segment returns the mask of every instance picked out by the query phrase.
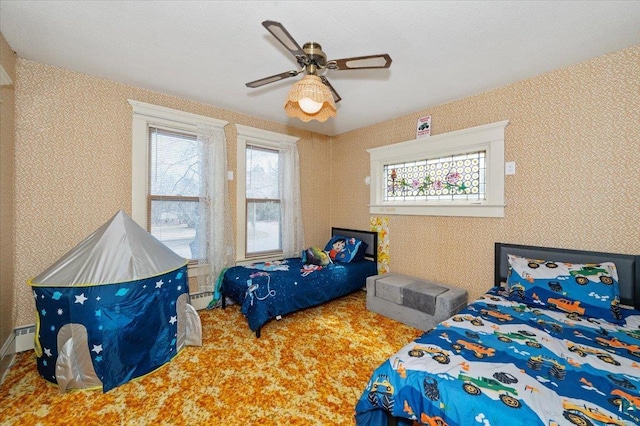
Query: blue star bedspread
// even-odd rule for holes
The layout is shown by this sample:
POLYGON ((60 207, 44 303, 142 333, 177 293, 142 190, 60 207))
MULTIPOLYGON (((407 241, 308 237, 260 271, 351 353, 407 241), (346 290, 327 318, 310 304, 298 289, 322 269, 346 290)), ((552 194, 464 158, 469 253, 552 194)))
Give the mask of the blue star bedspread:
POLYGON ((346 263, 334 263, 324 266, 312 265, 303 263, 301 258, 290 258, 278 261, 254 263, 249 265, 232 267, 225 271, 222 284, 222 294, 241 303, 241 311, 248 321, 249 326, 252 331, 258 330, 271 319, 323 303, 348 294, 365 286, 367 277, 377 274, 377 266, 375 262, 368 260, 346 263))

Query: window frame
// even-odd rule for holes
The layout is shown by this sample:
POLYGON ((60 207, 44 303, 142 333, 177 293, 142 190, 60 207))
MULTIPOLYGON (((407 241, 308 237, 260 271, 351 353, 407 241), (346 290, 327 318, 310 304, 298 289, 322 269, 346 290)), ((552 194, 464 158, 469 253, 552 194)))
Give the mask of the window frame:
MULTIPOLYGON (((132 108, 132 182, 131 215, 132 219, 149 232, 149 214, 150 203, 148 195, 149 181, 149 126, 158 127, 179 132, 186 132, 197 135, 197 128, 200 123, 223 129, 228 122, 226 121, 191 113, 129 99, 128 101, 132 108)), ((194 267, 198 265, 189 265, 194 267)))
MULTIPOLYGON (((147 202, 147 214, 146 221, 147 225, 146 229, 150 234, 152 231, 151 223, 152 209, 152 205, 154 201, 185 202, 198 204, 200 201, 200 196, 166 195, 152 195, 150 181, 152 174, 152 155, 147 155, 148 166, 147 173, 147 188, 146 192, 147 202)), ((164 126, 160 126, 152 124, 147 124, 147 152, 150 152, 152 142, 151 132, 151 128, 173 134, 179 137, 190 137, 192 140, 197 142, 197 134, 193 132, 184 130, 178 130, 164 126)), ((187 258, 190 264, 196 264, 202 259, 187 258)))
MULTIPOLYGON (((253 146, 266 149, 281 151, 281 142, 288 142, 295 143, 299 138, 287 135, 242 125, 236 123, 237 135, 237 147, 236 212, 237 223, 236 224, 236 262, 252 261, 266 259, 276 259, 282 257, 283 251, 281 245, 281 250, 277 252, 260 253, 253 256, 247 256, 247 235, 246 230, 247 222, 246 173, 246 152, 247 146, 253 146)), ((282 204, 283 193, 281 191, 279 201, 282 204)), ((281 234, 283 225, 281 221, 281 234)), ((279 169, 279 174, 283 171, 279 169)), ((279 189, 283 192, 283 187, 279 189)))
POLYGON ((509 120, 503 121, 433 136, 388 145, 366 150, 370 155, 370 199, 369 210, 371 215, 413 215, 479 217, 504 217, 504 179, 505 173, 504 150, 504 132, 509 120), (385 184, 384 165, 459 155, 478 151, 486 151, 486 181, 485 200, 451 200, 384 201, 385 184))
MULTIPOLYGON (((280 228, 282 228, 282 211, 283 197, 280 179, 280 174, 283 172, 279 166, 278 171, 278 198, 250 198, 246 197, 246 178, 245 181, 245 215, 248 216, 250 204, 261 204, 278 203, 280 228)), ((245 256, 248 258, 252 258, 270 256, 282 256, 284 252, 282 245, 282 235, 280 232, 280 238, 278 242, 279 248, 274 250, 268 250, 257 252, 256 251, 249 253, 248 246, 248 239, 245 237, 245 256)), ((245 144, 245 155, 248 148, 251 147, 261 151, 273 153, 278 156, 278 163, 280 163, 280 153, 278 149, 272 148, 268 148, 263 145, 245 144)), ((247 232, 248 222, 245 222, 245 233, 247 232)))

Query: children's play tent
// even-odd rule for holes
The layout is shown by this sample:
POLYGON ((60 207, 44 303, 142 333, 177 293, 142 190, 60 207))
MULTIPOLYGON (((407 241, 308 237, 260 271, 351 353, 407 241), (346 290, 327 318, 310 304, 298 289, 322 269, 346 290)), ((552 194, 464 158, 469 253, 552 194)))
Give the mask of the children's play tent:
POLYGON ((148 373, 168 362, 186 345, 201 346, 201 324, 197 311, 190 305, 187 272, 187 262, 143 229, 121 210, 107 222, 38 276, 29 280, 36 303, 36 325, 35 348, 38 372, 47 380, 57 384, 63 392, 68 389, 101 387, 105 392, 134 378, 148 373))

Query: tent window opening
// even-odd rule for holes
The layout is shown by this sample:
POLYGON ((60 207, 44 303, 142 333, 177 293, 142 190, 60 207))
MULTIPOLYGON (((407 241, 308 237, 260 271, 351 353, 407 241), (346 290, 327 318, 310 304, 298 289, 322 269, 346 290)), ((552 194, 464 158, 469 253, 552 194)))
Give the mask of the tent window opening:
POLYGON ((195 134, 156 127, 149 126, 149 166, 147 206, 148 218, 147 217, 148 230, 151 234, 180 256, 194 261, 199 259, 198 246, 196 231, 200 220, 207 220, 200 217, 201 211, 199 207, 202 175, 200 168, 202 164, 201 158, 202 148, 195 134))

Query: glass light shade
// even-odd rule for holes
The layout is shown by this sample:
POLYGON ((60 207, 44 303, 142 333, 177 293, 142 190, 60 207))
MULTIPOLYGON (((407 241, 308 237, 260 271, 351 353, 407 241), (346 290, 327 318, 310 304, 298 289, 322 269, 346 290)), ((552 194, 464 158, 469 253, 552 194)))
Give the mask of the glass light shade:
POLYGON ((307 122, 313 119, 322 122, 326 121, 330 117, 336 117, 336 109, 331 92, 318 76, 310 74, 294 84, 289 92, 284 108, 288 116, 298 118, 303 121, 307 122), (317 108, 315 112, 313 107, 317 108))
POLYGON ((305 97, 305 98, 300 99, 298 102, 301 109, 308 114, 314 114, 318 112, 322 107, 324 103, 316 102, 310 98, 305 97))

